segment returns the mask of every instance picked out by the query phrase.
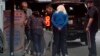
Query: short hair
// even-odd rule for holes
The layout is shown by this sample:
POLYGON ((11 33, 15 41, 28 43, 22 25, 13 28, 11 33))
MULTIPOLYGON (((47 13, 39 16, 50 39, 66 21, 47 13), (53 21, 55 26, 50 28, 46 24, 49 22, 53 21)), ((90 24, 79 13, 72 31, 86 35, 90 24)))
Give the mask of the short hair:
POLYGON ((40 17, 40 15, 39 11, 35 11, 31 14, 37 17, 40 17))
POLYGON ((93 0, 90 0, 86 1, 86 3, 94 3, 94 1, 93 0))
POLYGON ((21 3, 25 2, 23 3, 29 3, 27 1, 22 1, 21 3))
POLYGON ((51 7, 52 9, 52 5, 50 4, 49 4, 45 7, 47 8, 51 7))

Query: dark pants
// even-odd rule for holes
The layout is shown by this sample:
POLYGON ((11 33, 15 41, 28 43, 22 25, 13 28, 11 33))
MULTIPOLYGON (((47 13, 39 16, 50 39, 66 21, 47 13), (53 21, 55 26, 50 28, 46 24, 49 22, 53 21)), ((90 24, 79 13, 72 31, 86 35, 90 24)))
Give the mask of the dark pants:
POLYGON ((46 30, 51 30, 51 26, 46 26, 46 28, 45 26, 46 30))
POLYGON ((90 31, 90 45, 92 46, 88 47, 89 51, 89 56, 97 56, 96 46, 96 42, 95 40, 96 32, 98 31, 90 31))
POLYGON ((29 41, 31 37, 31 33, 29 29, 25 29, 25 34, 27 38, 27 41, 29 41))
POLYGON ((25 44, 24 42, 25 46, 30 43, 28 42, 31 41, 31 44, 29 46, 27 51, 31 51, 31 54, 33 54, 33 50, 31 49, 34 49, 32 45, 33 44, 32 41, 31 29, 28 29, 29 28, 25 27, 25 34, 27 39, 25 39, 25 44))
POLYGON ((42 42, 43 34, 42 30, 36 29, 38 30, 32 30, 33 37, 32 41, 33 40, 35 48, 36 53, 44 54, 43 53, 43 48, 41 42, 42 42))
POLYGON ((62 52, 62 55, 65 56, 65 54, 68 54, 67 49, 67 45, 66 41, 67 35, 67 30, 65 26, 62 30, 58 30, 57 28, 53 28, 53 35, 54 33, 53 43, 52 56, 56 56, 56 55, 59 51, 62 52))

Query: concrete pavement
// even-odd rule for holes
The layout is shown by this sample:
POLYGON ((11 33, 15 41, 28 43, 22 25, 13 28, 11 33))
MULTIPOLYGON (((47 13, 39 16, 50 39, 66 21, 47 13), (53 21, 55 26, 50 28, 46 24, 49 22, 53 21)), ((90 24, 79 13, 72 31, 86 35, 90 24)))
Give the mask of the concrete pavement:
MULTIPOLYGON (((80 41, 81 40, 75 40, 71 42, 68 42, 68 48, 69 56, 88 56, 88 47, 81 44, 80 41)), ((97 52, 98 56, 100 56, 100 31, 98 31, 98 33, 96 35, 96 40, 97 48, 97 52)), ((49 42, 51 38, 46 38, 51 36, 51 34, 52 33, 48 32, 49 33, 45 32, 46 34, 45 33, 46 37, 45 35, 46 39, 45 38, 46 42, 46 47, 49 42)), ((23 51, 17 51, 16 53, 15 51, 15 56, 22 56, 23 55, 23 51)), ((2 54, 0 54, 0 56, 9 56, 9 52, 7 51, 2 54)), ((51 50, 47 50, 46 52, 46 56, 51 56, 51 50)), ((30 56, 28 53, 26 56, 30 56)))

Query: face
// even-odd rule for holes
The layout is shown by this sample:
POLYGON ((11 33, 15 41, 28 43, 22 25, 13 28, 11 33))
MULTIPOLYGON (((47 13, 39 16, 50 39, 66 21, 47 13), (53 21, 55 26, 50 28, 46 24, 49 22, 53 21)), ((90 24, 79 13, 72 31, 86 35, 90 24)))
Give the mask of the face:
POLYGON ((47 13, 52 13, 53 12, 53 8, 51 7, 47 7, 46 9, 47 13))
POLYGON ((29 7, 28 6, 27 2, 22 2, 22 6, 24 10, 25 9, 29 7))
POLYGON ((89 8, 93 6, 93 3, 87 3, 87 7, 89 8))
POLYGON ((16 10, 16 5, 14 5, 14 10, 16 10))

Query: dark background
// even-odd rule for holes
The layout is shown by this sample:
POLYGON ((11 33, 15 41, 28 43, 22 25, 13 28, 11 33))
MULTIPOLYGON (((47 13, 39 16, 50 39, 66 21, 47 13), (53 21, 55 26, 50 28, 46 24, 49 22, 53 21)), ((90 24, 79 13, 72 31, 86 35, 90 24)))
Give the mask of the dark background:
MULTIPOLYGON (((37 1, 35 0, 22 0, 18 1, 20 0, 15 0, 15 4, 19 5, 22 1, 28 1, 28 3, 32 3, 37 1)), ((94 3, 99 10, 99 19, 100 17, 100 0, 94 0, 94 3)), ((10 0, 6 0, 6 8, 7 10, 12 7, 9 5, 12 4, 8 1, 10 0)), ((98 25, 99 30, 100 28, 100 18, 98 21, 99 22, 98 25)), ((87 0, 82 0, 80 1, 85 2, 87 0)))
POLYGON ((98 23, 99 21, 98 25, 100 30, 100 0, 94 0, 95 5, 96 5, 99 10, 99 18, 98 23))

